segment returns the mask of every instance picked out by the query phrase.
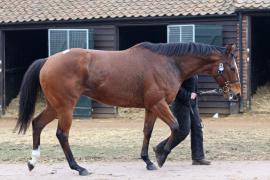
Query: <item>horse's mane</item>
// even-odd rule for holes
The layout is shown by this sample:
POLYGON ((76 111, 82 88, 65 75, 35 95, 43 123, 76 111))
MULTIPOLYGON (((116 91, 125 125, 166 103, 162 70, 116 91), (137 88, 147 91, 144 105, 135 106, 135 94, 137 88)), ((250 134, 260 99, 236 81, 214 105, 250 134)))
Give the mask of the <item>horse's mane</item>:
POLYGON ((195 55, 199 55, 206 56, 212 53, 214 52, 212 51, 217 51, 223 54, 225 53, 225 48, 223 47, 216 46, 212 45, 197 43, 191 43, 193 42, 187 43, 156 43, 145 42, 141 43, 137 46, 145 48, 157 53, 168 56, 181 56, 190 54, 195 55))

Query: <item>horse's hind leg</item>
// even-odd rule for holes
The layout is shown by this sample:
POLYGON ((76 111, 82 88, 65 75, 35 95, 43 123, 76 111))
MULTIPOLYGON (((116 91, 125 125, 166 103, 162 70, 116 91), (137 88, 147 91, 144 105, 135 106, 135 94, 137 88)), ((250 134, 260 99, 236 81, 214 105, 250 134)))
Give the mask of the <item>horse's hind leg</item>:
POLYGON ((56 116, 56 112, 53 110, 49 104, 47 104, 47 106, 44 111, 40 113, 37 117, 34 118, 32 122, 33 136, 33 144, 32 159, 28 161, 28 167, 30 171, 33 169, 38 160, 40 156, 40 135, 44 127, 49 123, 54 120, 56 116))
POLYGON ((73 156, 72 152, 70 148, 69 142, 68 140, 69 132, 72 122, 72 118, 73 108, 70 108, 70 110, 66 110, 66 111, 60 114, 56 135, 60 143, 65 155, 71 169, 78 171, 80 176, 81 175, 84 176, 89 174, 89 172, 84 168, 78 165, 73 156))
POLYGON ((143 133, 144 131, 144 138, 141 153, 141 158, 143 159, 147 166, 145 167, 149 170, 156 170, 157 168, 151 161, 149 158, 148 152, 149 144, 153 128, 157 117, 150 111, 146 109, 145 110, 145 117, 143 133))

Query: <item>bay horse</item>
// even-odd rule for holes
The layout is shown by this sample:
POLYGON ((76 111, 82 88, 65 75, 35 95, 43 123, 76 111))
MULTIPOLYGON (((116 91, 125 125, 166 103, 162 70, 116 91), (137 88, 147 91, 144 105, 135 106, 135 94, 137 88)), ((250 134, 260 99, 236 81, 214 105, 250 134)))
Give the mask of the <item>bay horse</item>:
POLYGON ((40 135, 43 128, 54 119, 58 118, 58 125, 56 134, 71 169, 78 171, 80 175, 88 175, 89 173, 86 169, 78 165, 74 158, 68 141, 69 133, 71 127, 73 110, 78 98, 82 95, 88 96, 95 100, 109 105, 125 107, 145 108, 144 133, 143 143, 141 153, 141 158, 145 161, 147 170, 154 170, 158 168, 150 161, 148 154, 149 143, 153 127, 157 117, 158 117, 169 126, 171 133, 169 137, 162 142, 154 149, 159 167, 162 167, 169 153, 179 142, 178 134, 179 132, 179 125, 169 108, 169 104, 173 102, 180 87, 183 81, 198 73, 207 73, 213 76, 226 94, 240 95, 241 89, 238 70, 236 65, 233 46, 229 44, 226 48, 197 43, 155 44, 144 42, 122 51, 109 51, 82 49, 76 48, 63 51, 44 59, 35 60, 25 73, 21 86, 19 105, 19 115, 16 127, 19 133, 25 133, 30 123, 35 110, 35 105, 38 93, 42 91, 45 97, 47 105, 45 109, 36 117, 32 120, 33 136, 33 142, 32 159, 28 161, 28 167, 30 171, 34 168, 40 156, 40 135))

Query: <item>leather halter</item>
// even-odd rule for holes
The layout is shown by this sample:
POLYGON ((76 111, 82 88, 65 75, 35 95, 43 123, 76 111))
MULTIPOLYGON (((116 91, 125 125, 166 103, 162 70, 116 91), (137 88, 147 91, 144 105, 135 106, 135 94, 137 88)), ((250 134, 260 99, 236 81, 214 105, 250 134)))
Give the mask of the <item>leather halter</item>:
POLYGON ((223 74, 224 70, 224 66, 223 63, 219 63, 218 72, 217 78, 222 78, 222 81, 224 81, 224 86, 219 89, 219 91, 222 91, 224 93, 229 93, 230 91, 230 85, 237 83, 239 83, 239 80, 229 81, 230 80, 225 81, 224 78, 223 74))

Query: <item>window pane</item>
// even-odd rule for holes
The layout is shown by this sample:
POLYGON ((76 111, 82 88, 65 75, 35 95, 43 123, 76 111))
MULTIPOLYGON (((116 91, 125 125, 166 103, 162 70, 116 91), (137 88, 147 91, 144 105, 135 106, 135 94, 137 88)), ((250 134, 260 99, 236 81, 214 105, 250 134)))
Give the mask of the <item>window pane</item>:
POLYGON ((64 50, 67 49, 67 31, 63 30, 50 30, 49 33, 50 44, 49 47, 50 48, 49 51, 49 55, 52 55, 56 53, 64 50))
POLYGON ((68 48, 82 48, 86 49, 87 47, 87 34, 88 32, 84 30, 73 30, 69 32, 69 45, 70 47, 68 48))
POLYGON ((179 43, 180 41, 180 26, 168 26, 168 34, 169 32, 168 37, 168 43, 179 43))
POLYGON ((191 25, 189 26, 181 26, 182 29, 181 33, 182 31, 181 36, 182 36, 181 38, 181 42, 185 43, 189 42, 193 42, 194 41, 193 37, 194 37, 193 31, 194 33, 193 28, 195 27, 191 25))

